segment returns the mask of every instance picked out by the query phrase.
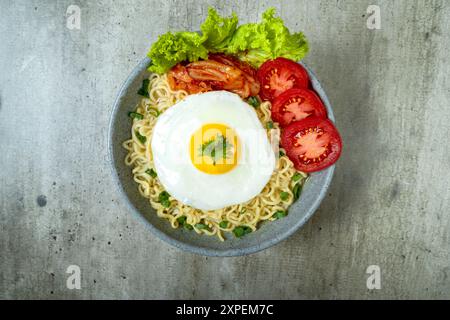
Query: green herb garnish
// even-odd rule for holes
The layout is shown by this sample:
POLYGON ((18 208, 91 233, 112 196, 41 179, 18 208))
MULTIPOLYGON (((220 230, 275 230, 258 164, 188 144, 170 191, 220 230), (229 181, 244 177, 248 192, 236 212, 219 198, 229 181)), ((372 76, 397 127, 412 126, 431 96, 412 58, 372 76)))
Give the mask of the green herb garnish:
POLYGON ((293 189, 292 191, 294 195, 294 201, 298 200, 301 194, 302 189, 302 185, 300 184, 296 184, 293 189))
POLYGON ((194 226, 198 229, 201 230, 205 230, 210 231, 210 229, 206 224, 202 223, 198 223, 194 226))
POLYGON ((240 226, 233 229, 233 234, 238 238, 239 238, 243 236, 252 232, 252 229, 250 227, 246 226, 240 226))
POLYGON ((294 182, 298 182, 303 176, 303 175, 297 172, 293 175, 292 180, 294 182))
POLYGON ((168 208, 170 207, 170 201, 168 200, 163 200, 162 199, 161 204, 163 207, 168 208))
POLYGON ((289 193, 287 192, 281 192, 280 195, 281 200, 284 201, 288 200, 289 196, 289 193))
POLYGON ((244 229, 241 227, 235 227, 237 228, 233 229, 233 232, 236 237, 238 237, 238 238, 243 236, 244 234, 244 229))
POLYGON ((252 106, 255 108, 256 108, 260 106, 260 102, 257 97, 252 96, 248 98, 247 102, 252 106))
POLYGON ((185 216, 181 216, 177 218, 178 223, 187 230, 191 230, 193 229, 192 225, 187 223, 186 220, 187 222, 187 217, 185 216))
POLYGON ((141 114, 136 112, 129 112, 128 115, 130 118, 135 119, 141 120, 145 117, 141 114))
POLYGON ((266 125, 267 129, 273 129, 274 127, 274 125, 272 121, 268 121, 266 125))
POLYGON ((230 158, 233 154, 233 150, 234 146, 230 143, 228 141, 223 135, 219 134, 216 137, 202 144, 199 151, 201 156, 205 156, 210 157, 213 161, 213 166, 221 159, 225 160, 230 158))
POLYGON ((279 151, 279 157, 281 157, 285 156, 285 153, 283 151, 279 151))
POLYGON ((187 217, 185 216, 181 216, 177 218, 177 222, 181 225, 184 225, 187 219, 187 217))
POLYGON ((170 202, 169 197, 170 199, 170 194, 165 191, 164 191, 160 193, 158 199, 162 206, 166 208, 169 208, 171 203, 170 202))
POLYGON ((287 216, 287 212, 285 211, 278 211, 274 213, 272 217, 276 219, 280 219, 285 217, 287 216))
POLYGON ((135 134, 136 136, 139 141, 143 144, 145 144, 147 140, 147 138, 146 137, 141 135, 137 129, 135 132, 135 134))
POLYGON ((150 81, 149 79, 144 79, 142 83, 142 85, 140 89, 139 89, 137 93, 142 96, 149 98, 149 94, 148 89, 150 81))
POLYGON ((159 198, 160 200, 165 199, 169 199, 170 195, 168 192, 164 191, 162 191, 159 196, 159 198))
POLYGON ((148 169, 144 172, 146 173, 152 177, 152 178, 156 178, 157 177, 157 173, 151 168, 149 169, 148 169))
POLYGON ((219 225, 220 227, 221 228, 226 229, 228 226, 228 221, 224 220, 225 221, 221 221, 219 225))

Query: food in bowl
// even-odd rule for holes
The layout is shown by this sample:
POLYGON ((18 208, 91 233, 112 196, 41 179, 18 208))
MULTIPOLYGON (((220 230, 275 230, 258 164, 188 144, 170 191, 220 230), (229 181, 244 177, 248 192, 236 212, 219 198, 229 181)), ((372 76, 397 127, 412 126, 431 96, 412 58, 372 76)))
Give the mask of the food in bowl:
POLYGON ((131 138, 122 144, 129 151, 124 162, 132 168, 132 174, 141 195, 147 198, 159 217, 167 219, 172 227, 225 239, 230 233, 239 238, 257 230, 264 221, 274 221, 285 217, 291 204, 298 199, 309 173, 325 169, 338 161, 342 147, 341 138, 333 123, 327 119, 326 108, 311 87, 307 72, 297 61, 302 59, 309 49, 302 33, 291 34, 271 8, 264 13, 262 22, 237 26, 237 16, 221 17, 210 7, 207 19, 201 26, 202 33, 188 32, 168 33, 159 37, 149 51, 151 75, 146 79, 138 93, 143 96, 135 110, 128 114, 132 120, 131 138))

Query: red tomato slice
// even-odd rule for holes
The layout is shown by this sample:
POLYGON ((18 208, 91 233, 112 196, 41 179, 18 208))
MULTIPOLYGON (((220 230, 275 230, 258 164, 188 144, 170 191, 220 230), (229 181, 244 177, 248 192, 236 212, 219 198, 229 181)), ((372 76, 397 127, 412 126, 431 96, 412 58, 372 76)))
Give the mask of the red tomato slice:
POLYGON ((280 124, 281 127, 285 127, 292 122, 302 120, 308 117, 313 116, 324 119, 327 119, 327 112, 320 98, 313 91, 306 89, 298 89, 294 88, 288 90, 280 95, 273 101, 272 110, 272 119, 280 124))
POLYGON ((264 100, 272 100, 289 89, 294 88, 307 88, 309 84, 309 78, 305 69, 297 63, 288 59, 280 57, 274 60, 267 61, 258 69, 257 76, 261 86, 260 96, 264 100))
POLYGON ((286 154, 293 163, 297 170, 308 173, 322 170, 334 164, 340 156, 342 148, 342 140, 337 130, 331 121, 327 119, 323 119, 315 117, 308 117, 306 119, 292 123, 281 131, 281 146, 286 150, 286 154))

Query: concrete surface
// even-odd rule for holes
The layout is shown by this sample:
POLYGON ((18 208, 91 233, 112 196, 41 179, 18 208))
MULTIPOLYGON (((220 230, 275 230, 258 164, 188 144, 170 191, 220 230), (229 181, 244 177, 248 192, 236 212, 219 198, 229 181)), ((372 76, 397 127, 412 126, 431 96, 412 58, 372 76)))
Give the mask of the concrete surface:
POLYGON ((397 298, 450 298, 450 181, 449 138, 450 134, 450 56, 450 2, 397 0, 305 1, 215 1, 54 1, 0 1, 0 298, 256 298, 359 298, 364 299, 397 298), (106 153, 107 127, 112 104, 119 87, 159 34, 171 29, 197 29, 206 14, 207 2, 226 14, 235 10, 243 22, 257 20, 266 7, 274 5, 290 28, 304 31, 309 37, 312 50, 306 61, 317 72, 332 103, 345 145, 329 195, 311 221, 291 238, 277 246, 252 256, 236 258, 206 258, 178 251, 155 238, 132 216, 118 199, 108 167, 106 153), (66 26, 66 10, 71 3, 81 7, 81 30, 69 30, 66 26), (381 30, 368 30, 366 8, 375 3, 381 8, 381 30), (381 290, 368 290, 366 268, 377 264, 381 271, 381 290), (78 265, 81 270, 81 290, 66 288, 68 265, 78 265))

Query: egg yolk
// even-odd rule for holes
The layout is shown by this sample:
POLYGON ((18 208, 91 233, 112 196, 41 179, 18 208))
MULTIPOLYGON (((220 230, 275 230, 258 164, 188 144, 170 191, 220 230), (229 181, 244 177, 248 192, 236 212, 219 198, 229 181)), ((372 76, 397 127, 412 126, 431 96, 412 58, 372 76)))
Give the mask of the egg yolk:
POLYGON ((238 137, 233 129, 223 124, 206 124, 194 132, 190 141, 190 157, 193 165, 199 170, 208 174, 223 174, 232 170, 237 164, 239 152, 239 141, 238 137))

